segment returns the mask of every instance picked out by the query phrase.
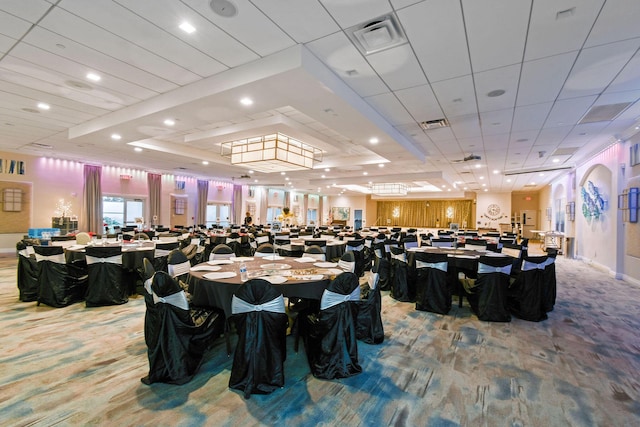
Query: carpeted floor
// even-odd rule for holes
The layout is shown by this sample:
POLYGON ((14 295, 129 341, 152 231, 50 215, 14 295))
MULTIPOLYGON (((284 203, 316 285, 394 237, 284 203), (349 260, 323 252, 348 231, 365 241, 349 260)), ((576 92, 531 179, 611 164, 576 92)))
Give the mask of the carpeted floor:
POLYGON ((148 367, 143 333, 144 301, 140 296, 121 306, 86 308, 83 303, 60 309, 19 302, 15 278, 16 259, 0 258, 0 426, 134 425, 173 426, 251 426, 256 425, 315 426, 640 426, 640 289, 578 261, 557 258, 558 301, 548 320, 538 324, 514 319, 510 324, 479 322, 466 305, 443 316, 414 310, 413 304, 396 302, 383 292, 383 316, 385 323, 385 342, 378 346, 359 344, 362 375, 339 381, 322 381, 311 377, 303 351, 294 354, 292 337, 285 366, 286 386, 270 395, 254 395, 249 401, 227 387, 232 359, 226 355, 223 338, 215 345, 194 381, 182 386, 155 384, 149 387, 140 382, 148 367))

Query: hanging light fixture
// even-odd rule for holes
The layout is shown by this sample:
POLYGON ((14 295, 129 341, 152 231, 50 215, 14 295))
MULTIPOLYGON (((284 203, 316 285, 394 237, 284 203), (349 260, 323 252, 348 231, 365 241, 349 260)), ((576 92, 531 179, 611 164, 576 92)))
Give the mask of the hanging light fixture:
POLYGON ((280 171, 290 171, 311 169, 316 161, 322 161, 322 150, 280 133, 221 143, 221 155, 230 158, 232 165, 247 166, 254 170, 266 173, 280 171))
POLYGON ((408 185, 401 183, 381 183, 377 184, 371 184, 371 190, 372 194, 380 196, 403 196, 407 195, 408 191, 408 185))

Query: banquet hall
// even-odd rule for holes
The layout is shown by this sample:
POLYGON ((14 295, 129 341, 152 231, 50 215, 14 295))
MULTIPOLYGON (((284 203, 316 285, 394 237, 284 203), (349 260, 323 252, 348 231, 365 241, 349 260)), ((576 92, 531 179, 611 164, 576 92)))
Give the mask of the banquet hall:
MULTIPOLYGON (((638 420, 638 310, 640 303, 640 189, 640 6, 631 0, 550 1, 396 0, 153 0, 8 0, 0 2, 0 276, 1 323, 7 350, 2 357, 2 425, 94 424, 177 425, 636 425, 638 420), (357 342, 362 373, 350 378, 323 381, 310 374, 302 343, 296 353, 293 334, 286 336, 285 387, 247 400, 228 386, 237 334, 227 329, 206 353, 202 366, 187 385, 141 384, 148 366, 144 324, 143 249, 154 249, 166 234, 196 246, 200 262, 206 263, 217 239, 239 231, 247 245, 255 235, 286 233, 305 252, 304 239, 334 233, 321 255, 337 264, 353 237, 417 235, 418 247, 432 246, 434 236, 453 235, 452 251, 479 240, 502 247, 501 238, 512 239, 533 257, 554 254, 557 285, 556 306, 538 323, 515 317, 508 323, 483 322, 468 300, 455 294, 448 314, 424 312, 387 289, 380 290, 384 341, 376 345, 357 342), (17 272, 23 246, 63 246, 67 262, 75 257, 68 245, 119 244, 128 231, 132 233, 127 284, 122 304, 88 307, 84 300, 58 308, 21 299, 17 272), (76 240, 86 232, 89 242, 76 240)), ((372 277, 371 262, 359 282, 372 277)))

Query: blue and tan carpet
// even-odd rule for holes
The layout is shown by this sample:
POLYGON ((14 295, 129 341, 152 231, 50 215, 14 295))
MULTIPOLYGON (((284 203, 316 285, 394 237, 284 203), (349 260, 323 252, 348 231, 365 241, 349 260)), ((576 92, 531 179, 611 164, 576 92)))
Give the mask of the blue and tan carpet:
POLYGON ((385 342, 378 346, 359 344, 362 374, 345 380, 325 381, 311 377, 303 351, 294 354, 291 336, 286 364, 286 386, 270 395, 254 395, 249 401, 227 387, 232 359, 227 357, 222 338, 212 350, 195 379, 184 386, 157 384, 148 387, 140 382, 147 369, 146 349, 143 336, 144 302, 140 296, 121 306, 88 309, 81 303, 60 309, 19 302, 15 279, 16 259, 0 258, 0 426, 140 425, 165 426, 508 426, 640 426, 640 289, 578 261, 559 258, 557 263, 558 301, 548 320, 537 324, 516 319, 507 324, 479 322, 466 305, 453 308, 448 316, 415 311, 412 304, 396 302, 383 292, 385 342))

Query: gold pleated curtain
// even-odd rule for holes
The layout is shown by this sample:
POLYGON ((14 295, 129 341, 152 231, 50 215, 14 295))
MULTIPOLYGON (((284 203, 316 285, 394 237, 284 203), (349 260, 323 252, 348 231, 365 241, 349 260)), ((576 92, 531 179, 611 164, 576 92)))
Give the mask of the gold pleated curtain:
POLYGON ((432 227, 449 228, 449 223, 457 223, 462 229, 462 225, 465 221, 469 228, 473 226, 472 219, 472 200, 433 200, 423 201, 377 201, 377 220, 375 225, 388 226, 386 225, 412 227, 432 227))

